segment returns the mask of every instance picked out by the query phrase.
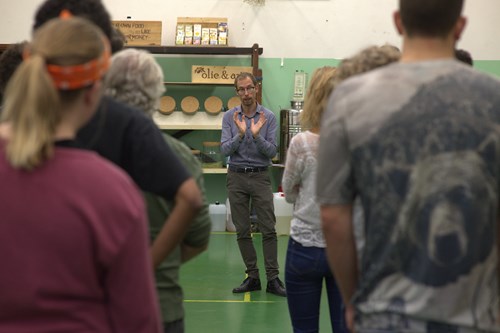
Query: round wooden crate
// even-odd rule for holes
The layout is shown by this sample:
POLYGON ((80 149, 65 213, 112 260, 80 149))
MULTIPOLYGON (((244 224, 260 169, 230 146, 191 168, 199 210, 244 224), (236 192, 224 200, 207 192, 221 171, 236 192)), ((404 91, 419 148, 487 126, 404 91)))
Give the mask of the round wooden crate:
POLYGON ((240 98, 236 96, 234 96, 229 99, 227 103, 227 108, 230 109, 231 109, 241 104, 240 99, 240 98))
POLYGON ((187 96, 182 99, 181 104, 181 109, 184 113, 192 115, 196 113, 199 109, 199 102, 197 98, 193 96, 187 96))
POLYGON ((223 103, 221 99, 219 97, 215 96, 211 96, 206 99, 204 103, 204 107, 206 112, 212 115, 216 115, 220 113, 223 107, 223 103))
POLYGON ((160 113, 165 115, 169 115, 173 113, 176 107, 176 102, 174 98, 170 96, 164 96, 160 98, 160 106, 159 111, 160 113))

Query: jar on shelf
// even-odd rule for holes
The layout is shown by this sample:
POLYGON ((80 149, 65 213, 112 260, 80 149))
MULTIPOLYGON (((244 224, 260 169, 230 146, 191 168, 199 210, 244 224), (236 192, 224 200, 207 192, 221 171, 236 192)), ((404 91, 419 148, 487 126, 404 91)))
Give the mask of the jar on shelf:
POLYGON ((202 143, 203 147, 202 164, 203 168, 222 168, 222 156, 220 148, 220 142, 211 142, 207 141, 202 143))
POLYGON ((199 150, 191 150, 192 155, 201 163, 202 162, 201 157, 201 151, 199 150))

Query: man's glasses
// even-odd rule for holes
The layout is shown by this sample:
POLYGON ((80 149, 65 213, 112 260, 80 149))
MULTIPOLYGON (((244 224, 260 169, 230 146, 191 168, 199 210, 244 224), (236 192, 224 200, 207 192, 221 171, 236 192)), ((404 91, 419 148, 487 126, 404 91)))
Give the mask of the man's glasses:
POLYGON ((242 87, 237 89, 236 90, 239 96, 240 95, 244 95, 246 93, 254 93, 255 89, 254 85, 249 87, 245 88, 242 87))

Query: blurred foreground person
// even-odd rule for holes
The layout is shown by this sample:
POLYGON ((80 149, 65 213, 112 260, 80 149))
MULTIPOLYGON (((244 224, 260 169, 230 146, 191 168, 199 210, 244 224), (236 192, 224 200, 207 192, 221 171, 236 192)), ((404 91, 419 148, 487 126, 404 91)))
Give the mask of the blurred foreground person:
POLYGON ((500 83, 497 79, 478 72, 455 59, 455 45, 464 30, 466 19, 461 16, 463 0, 399 0, 399 9, 394 15, 396 27, 403 37, 401 61, 349 79, 335 88, 322 121, 318 165, 317 190, 329 261, 345 302, 348 326, 357 332, 498 332, 498 216, 500 169, 500 83), (359 267, 353 233, 352 214, 353 201, 358 195, 361 199, 364 215, 365 243, 359 267))
POLYGON ((101 78, 109 67, 110 50, 108 41, 98 28, 86 20, 79 18, 53 19, 35 32, 32 43, 25 48, 25 59, 9 82, 5 94, 5 105, 0 125, 0 251, 3 255, 0 283, 0 332, 159 332, 160 325, 148 246, 145 207, 140 193, 130 178, 122 171, 93 152, 79 149, 75 141, 76 133, 93 115, 100 101, 101 93, 101 78))
POLYGON ((282 183, 286 201, 294 204, 294 212, 291 222, 290 237, 287 250, 285 266, 285 281, 289 311, 294 332, 318 332, 320 308, 323 285, 326 289, 332 330, 336 333, 348 332, 345 325, 342 300, 339 290, 327 261, 325 249, 326 245, 321 227, 320 212, 319 206, 315 199, 317 159, 317 152, 319 144, 319 135, 320 121, 329 96, 335 84, 336 67, 325 66, 316 70, 311 78, 300 120, 303 131, 292 138, 287 152, 286 163, 282 183))
MULTIPOLYGON (((207 249, 211 230, 211 224, 207 202, 204 195, 205 191, 203 175, 201 164, 193 155, 187 145, 169 135, 164 133, 164 138, 172 150, 195 179, 202 192, 204 200, 204 206, 192 223, 182 242, 156 269, 156 282, 165 333, 184 333, 184 321, 183 292, 179 280, 179 273, 180 265, 207 249)), ((152 116, 159 104, 160 98, 165 90, 163 83, 164 79, 162 70, 152 55, 145 51, 134 49, 126 49, 115 54, 112 58, 112 63, 105 80, 105 93, 118 101, 132 106, 145 112, 148 116, 152 116)), ((149 193, 145 193, 150 227, 150 235, 152 241, 157 237, 174 205, 173 201, 166 201, 162 197, 149 193)))
MULTIPOLYGON (((97 111, 90 121, 77 133, 77 140, 83 147, 97 152, 104 157, 125 170, 141 189, 161 196, 167 200, 172 200, 176 203, 164 226, 152 245, 151 251, 155 268, 176 247, 183 238, 195 216, 202 207, 202 196, 195 181, 187 171, 166 143, 160 131, 152 120, 140 111, 118 102, 108 97, 103 97, 97 111)), ((68 10, 72 15, 87 18, 99 27, 109 40, 113 40, 113 30, 109 14, 100 0, 45 0, 37 10, 33 27, 35 31, 47 21, 58 16, 62 10, 68 10)))

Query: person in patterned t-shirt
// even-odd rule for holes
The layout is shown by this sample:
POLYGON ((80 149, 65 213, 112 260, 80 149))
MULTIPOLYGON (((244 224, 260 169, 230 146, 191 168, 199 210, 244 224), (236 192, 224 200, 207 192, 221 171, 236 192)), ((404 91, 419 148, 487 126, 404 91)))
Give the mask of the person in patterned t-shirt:
POLYGON ((454 58, 455 45, 467 22, 461 15, 463 0, 400 0, 400 9, 394 16, 396 27, 403 37, 402 57, 399 62, 347 80, 336 88, 330 99, 322 121, 317 178, 317 197, 320 207, 329 260, 346 306, 346 318, 349 327, 357 332, 499 332, 498 283, 498 213, 500 169, 500 81, 478 72, 454 58), (361 199, 364 215, 365 243, 359 265, 354 241, 352 223, 352 203, 357 195, 361 199))

